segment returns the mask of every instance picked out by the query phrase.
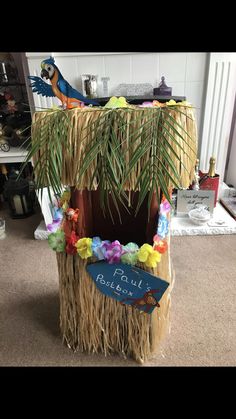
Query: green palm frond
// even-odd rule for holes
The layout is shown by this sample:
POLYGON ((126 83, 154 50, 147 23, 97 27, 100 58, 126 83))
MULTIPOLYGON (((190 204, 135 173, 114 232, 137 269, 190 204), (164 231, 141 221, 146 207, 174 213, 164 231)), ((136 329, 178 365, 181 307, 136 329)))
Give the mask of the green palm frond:
POLYGON ((18 177, 21 175, 28 162, 33 161, 33 167, 35 175, 35 188, 42 191, 46 187, 51 200, 50 186, 54 194, 60 194, 62 191, 62 185, 61 181, 62 171, 63 147, 66 143, 68 130, 70 125, 70 121, 67 114, 60 110, 48 110, 45 116, 34 121, 31 126, 31 137, 32 141, 28 148, 28 152, 22 166, 18 177))
MULTIPOLYGON (((125 164, 124 157, 121 153, 119 139, 114 128, 116 122, 115 117, 115 113, 110 110, 108 110, 98 119, 97 124, 92 123, 92 130, 94 135, 91 141, 88 140, 81 159, 82 163, 77 175, 77 185, 79 185, 88 168, 94 165, 94 171, 91 177, 90 189, 96 176, 97 187, 100 191, 100 204, 104 214, 108 211, 113 221, 112 212, 110 206, 110 200, 112 201, 117 212, 121 223, 119 204, 123 205, 128 210, 126 203, 127 201, 127 197, 125 193, 119 189, 125 168, 125 164)), ((87 136, 91 136, 90 125, 87 129, 87 136)), ((83 140, 84 142, 87 138, 83 136, 83 140)))
MULTIPOLYGON (((187 168, 182 160, 180 151, 191 159, 188 150, 195 153, 194 144, 190 143, 195 140, 191 138, 188 133, 168 112, 165 108, 152 109, 146 109, 148 117, 145 123, 145 130, 141 130, 137 129, 132 135, 130 139, 130 158, 121 188, 124 188, 125 183, 140 162, 145 156, 146 160, 141 166, 141 171, 138 177, 135 185, 135 189, 139 190, 139 197, 136 209, 136 215, 139 210, 147 195, 148 197, 148 206, 150 212, 151 199, 154 192, 158 199, 160 190, 164 193, 168 201, 171 203, 171 198, 169 192, 169 186, 181 188, 181 178, 176 166, 176 160, 187 172, 187 168), (188 136, 189 142, 183 137, 188 136), (134 143, 139 143, 135 149, 134 143)), ((175 112, 180 110, 176 107, 175 112)))
POLYGON ((171 187, 181 188, 181 180, 184 172, 188 173, 190 165, 194 165, 196 150, 196 138, 192 138, 185 126, 181 124, 181 118, 188 118, 189 123, 193 124, 194 120, 178 106, 166 107, 156 108, 85 109, 81 112, 74 110, 51 110, 37 113, 31 128, 32 136, 32 143, 21 169, 21 173, 26 165, 33 158, 36 188, 40 190, 47 186, 50 197, 50 186, 54 194, 61 193, 62 185, 66 184, 79 189, 100 189, 100 204, 104 213, 108 212, 112 218, 111 202, 121 221, 120 212, 121 205, 129 211, 128 191, 139 191, 139 196, 136 208, 136 214, 147 197, 149 210, 154 193, 159 200, 160 190, 164 193, 169 202, 172 202, 169 191, 171 187))

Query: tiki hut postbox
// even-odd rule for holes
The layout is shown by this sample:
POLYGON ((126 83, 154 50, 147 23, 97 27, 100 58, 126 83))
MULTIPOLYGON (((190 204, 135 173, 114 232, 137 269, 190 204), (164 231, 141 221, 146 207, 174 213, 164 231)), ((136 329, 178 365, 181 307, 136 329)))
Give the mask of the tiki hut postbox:
POLYGON ((111 353, 132 357, 139 362, 144 362, 156 349, 169 324, 171 290, 173 285, 173 274, 171 269, 170 246, 171 198, 172 188, 188 188, 193 178, 197 149, 196 123, 193 108, 185 103, 168 103, 146 107, 132 106, 111 108, 107 107, 88 107, 40 112, 35 112, 32 125, 32 147, 26 159, 33 158, 37 188, 50 187, 59 196, 64 215, 60 228, 49 236, 49 244, 56 251, 59 279, 60 311, 60 326, 63 339, 71 349, 90 353, 101 352, 106 356, 111 353))
POLYGON ((33 114, 32 122, 32 144, 25 162, 33 158, 36 188, 41 189, 46 187, 59 197, 59 204, 63 210, 63 217, 59 228, 48 236, 50 248, 56 251, 59 279, 60 311, 60 326, 63 339, 71 349, 92 353, 101 351, 106 356, 111 352, 131 357, 142 363, 156 350, 169 322, 171 290, 173 286, 173 274, 171 269, 170 246, 171 198, 172 188, 188 188, 193 179, 197 150, 197 133, 193 107, 186 102, 177 103, 173 101, 162 103, 156 101, 142 106, 129 105, 124 98, 112 97, 105 106, 98 106, 95 100, 84 97, 65 80, 55 63, 54 57, 41 62, 41 77, 30 75, 32 91, 47 97, 57 96, 62 103, 63 109, 51 109, 33 114), (49 79, 50 84, 44 82, 42 78, 49 79))

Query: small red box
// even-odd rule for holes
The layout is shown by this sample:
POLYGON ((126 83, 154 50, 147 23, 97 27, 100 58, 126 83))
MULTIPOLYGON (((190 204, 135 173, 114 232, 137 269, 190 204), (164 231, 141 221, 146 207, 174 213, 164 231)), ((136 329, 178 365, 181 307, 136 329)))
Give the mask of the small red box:
POLYGON ((199 182, 201 191, 202 190, 211 190, 215 191, 214 208, 216 205, 218 196, 219 184, 219 177, 221 177, 217 174, 216 173, 214 177, 207 177, 201 182, 202 177, 208 174, 206 173, 204 173, 199 170, 199 175, 200 177, 199 182))

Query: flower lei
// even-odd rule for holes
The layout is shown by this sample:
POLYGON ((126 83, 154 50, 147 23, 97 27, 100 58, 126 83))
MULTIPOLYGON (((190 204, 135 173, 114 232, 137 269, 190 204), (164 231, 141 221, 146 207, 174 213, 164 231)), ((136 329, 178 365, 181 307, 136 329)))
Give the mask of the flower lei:
POLYGON ((146 101, 139 105, 136 106, 140 107, 158 107, 175 106, 179 106, 192 107, 192 104, 186 101, 176 102, 177 101, 170 99, 172 100, 163 103, 158 101, 159 100, 147 101, 146 101))
POLYGON ((163 196, 160 207, 157 231, 153 239, 153 247, 149 244, 145 243, 140 247, 135 243, 131 242, 123 246, 118 240, 111 242, 108 240, 103 240, 99 237, 87 238, 88 237, 81 238, 77 235, 75 229, 79 214, 79 209, 75 209, 69 208, 68 202, 70 199, 70 192, 66 191, 59 200, 59 207, 63 209, 64 216, 58 229, 54 232, 48 235, 48 241, 49 245, 54 251, 61 252, 65 252, 72 255, 78 254, 83 260, 93 256, 99 260, 105 260, 110 264, 122 262, 123 264, 135 265, 138 261, 144 263, 146 267, 155 268, 161 260, 161 255, 166 252, 168 247, 167 238, 169 227, 168 213, 170 212, 171 206, 165 197, 163 196))

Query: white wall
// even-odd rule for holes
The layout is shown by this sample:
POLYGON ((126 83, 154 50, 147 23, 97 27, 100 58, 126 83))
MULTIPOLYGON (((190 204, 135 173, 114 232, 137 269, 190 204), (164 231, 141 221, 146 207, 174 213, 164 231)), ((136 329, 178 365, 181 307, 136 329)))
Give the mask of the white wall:
POLYGON ((228 184, 232 184, 236 189, 236 124, 235 113, 233 122, 234 126, 232 137, 232 141, 230 149, 228 166, 227 168, 226 183, 228 184))
MULTIPOLYGON (((198 125, 200 128, 201 124, 203 101, 203 94, 207 63, 207 53, 54 53, 48 52, 46 53, 26 53, 30 75, 40 75, 40 64, 42 60, 52 55, 54 56, 56 63, 65 78, 74 87, 81 91, 81 74, 87 73, 91 74, 95 74, 99 76, 99 95, 101 95, 101 77, 107 76, 110 77, 109 86, 109 96, 111 96, 120 83, 151 83, 153 87, 157 87, 160 81, 161 76, 165 76, 167 85, 171 87, 173 96, 186 96, 187 100, 195 106, 198 125)), ((44 107, 52 106, 52 103, 59 103, 57 101, 53 101, 34 94, 35 106, 44 107)))

